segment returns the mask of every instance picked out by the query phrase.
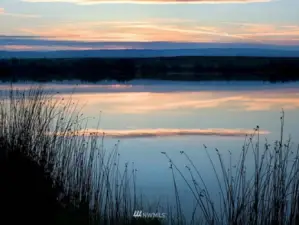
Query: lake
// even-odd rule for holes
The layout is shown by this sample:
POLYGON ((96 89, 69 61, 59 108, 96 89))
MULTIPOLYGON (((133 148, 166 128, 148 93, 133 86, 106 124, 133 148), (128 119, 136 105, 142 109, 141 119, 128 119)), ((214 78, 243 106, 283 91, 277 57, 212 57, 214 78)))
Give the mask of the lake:
MULTIPOLYGON (((47 83, 45 87, 59 92, 59 98, 68 98, 72 92, 72 98, 83 106, 82 111, 86 117, 90 118, 87 125, 89 129, 97 129, 96 125, 100 116, 100 129, 106 133, 105 144, 106 149, 112 148, 119 139, 119 150, 123 166, 125 162, 134 163, 134 167, 138 169, 137 178, 137 185, 149 199, 154 200, 167 197, 170 203, 175 203, 172 175, 169 166, 169 160, 160 152, 165 152, 182 171, 186 171, 185 165, 190 165, 180 151, 186 152, 203 175, 209 189, 213 194, 219 192, 214 173, 203 145, 207 146, 207 151, 209 151, 214 162, 218 163, 215 148, 223 155, 225 162, 229 162, 230 151, 232 155, 232 163, 234 163, 241 152, 245 137, 244 133, 250 133, 257 125, 261 128, 260 135, 261 145, 265 143, 266 138, 270 143, 279 138, 281 109, 285 110, 285 137, 292 136, 292 140, 297 144, 299 133, 299 83, 274 84, 258 82, 186 82, 152 81, 143 80, 129 82, 125 84, 118 84, 111 82, 92 84, 74 82, 54 83, 47 83)), ((183 207, 189 213, 193 206, 191 193, 181 177, 177 176, 183 207)), ((15 87, 26 89, 30 87, 31 83, 16 83, 15 87)), ((10 88, 8 84, 0 84, 0 89, 10 88)))

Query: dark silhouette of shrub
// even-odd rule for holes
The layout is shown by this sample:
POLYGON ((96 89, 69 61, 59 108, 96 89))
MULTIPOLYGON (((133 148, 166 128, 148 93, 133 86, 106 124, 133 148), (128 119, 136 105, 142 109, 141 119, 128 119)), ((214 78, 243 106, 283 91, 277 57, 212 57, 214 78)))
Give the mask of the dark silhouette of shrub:
MULTIPOLYGON (((0 101, 0 202, 1 209, 0 214, 1 224, 5 224, 60 225, 70 224, 75 225, 103 225, 156 224, 161 222, 153 220, 134 220, 132 216, 135 208, 143 206, 136 200, 136 194, 130 191, 132 181, 126 164, 123 174, 119 166, 117 147, 107 153, 98 140, 102 140, 102 136, 94 135, 86 131, 80 134, 82 117, 73 102, 53 98, 51 92, 45 92, 42 86, 25 91, 19 91, 12 89, 8 91, 3 91, 0 101)), ((133 169, 132 176, 136 176, 133 169)))
POLYGON ((49 173, 43 165, 37 163, 32 156, 28 155, 21 149, 16 149, 13 151, 8 150, 9 145, 5 141, 1 141, 0 152, 7 152, 0 157, 0 178, 1 182, 0 191, 0 196, 1 200, 0 205, 2 205, 1 220, 5 221, 9 221, 9 224, 18 224, 20 220, 23 224, 46 224, 53 224, 54 219, 61 207, 57 200, 61 191, 57 185, 54 186, 53 180, 51 178, 49 173))

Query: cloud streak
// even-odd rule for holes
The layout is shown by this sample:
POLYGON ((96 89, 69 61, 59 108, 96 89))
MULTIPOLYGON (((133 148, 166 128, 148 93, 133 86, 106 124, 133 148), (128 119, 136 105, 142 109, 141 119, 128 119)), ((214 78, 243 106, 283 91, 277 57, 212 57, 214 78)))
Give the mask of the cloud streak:
POLYGON ((9 16, 13 17, 26 18, 37 18, 41 17, 39 15, 27 14, 11 13, 5 11, 4 8, 0 8, 0 16, 9 16))
MULTIPOLYGON (((243 137, 252 133, 254 130, 236 129, 146 129, 124 130, 110 130, 90 129, 85 130, 80 130, 66 134, 71 136, 75 134, 79 136, 103 136, 115 138, 135 138, 158 137, 164 137, 185 136, 212 136, 235 137, 243 137)), ((264 130, 260 130, 260 134, 265 135, 263 134, 268 134, 271 132, 264 130)))
POLYGON ((44 39, 55 41, 67 41, 102 42, 178 42, 201 43, 248 43, 275 44, 275 42, 280 44, 291 45, 299 44, 299 26, 290 24, 278 26, 267 24, 230 23, 222 23, 223 25, 212 26, 212 25, 201 24, 195 21, 177 20, 172 19, 166 20, 158 19, 154 20, 134 21, 111 21, 68 23, 61 23, 54 26, 25 27, 18 30, 25 35, 38 36, 44 39))
MULTIPOLYGON (((141 21, 94 21, 78 22, 74 23, 70 22, 63 22, 53 25, 43 25, 31 27, 30 24, 26 27, 20 28, 17 31, 19 35, 0 35, 0 50, 7 50, 78 50, 121 49, 190 49, 206 47, 224 47, 220 44, 240 44, 239 47, 245 47, 240 45, 245 44, 249 47, 258 48, 270 45, 299 46, 299 26, 290 24, 280 25, 264 24, 223 22, 219 25, 209 25, 195 21, 170 18, 168 19, 149 19, 141 21)), ((231 45, 227 47, 235 47, 231 45)))
POLYGON ((273 0, 22 0, 22 1, 34 3, 51 2, 60 2, 77 4, 82 5, 106 4, 117 4, 121 3, 140 4, 229 4, 233 3, 234 4, 239 3, 237 4, 244 3, 250 3, 269 2, 273 0))
POLYGON ((112 45, 104 45, 100 47, 83 47, 56 45, 46 46, 48 45, 40 46, 20 45, 0 45, 0 50, 15 51, 48 51, 67 50, 105 50, 122 49, 126 49, 130 48, 130 46, 112 45))
POLYGON ((227 23, 233 25, 240 27, 239 28, 239 35, 245 38, 260 37, 273 37, 278 36, 295 37, 299 37, 299 26, 297 25, 285 25, 277 26, 269 24, 260 24, 240 23, 227 23))
POLYGON ((193 42, 214 42, 220 39, 224 42, 234 40, 242 40, 245 38, 235 33, 228 33, 223 29, 216 27, 198 26, 196 22, 176 21, 170 20, 168 21, 151 20, 147 21, 142 21, 138 22, 132 21, 110 21, 78 23, 75 24, 71 23, 63 23, 52 27, 30 28, 24 28, 20 29, 20 32, 32 35, 42 36, 54 40, 71 40, 76 41, 80 40, 93 41, 168 41, 180 42, 184 41, 193 42))

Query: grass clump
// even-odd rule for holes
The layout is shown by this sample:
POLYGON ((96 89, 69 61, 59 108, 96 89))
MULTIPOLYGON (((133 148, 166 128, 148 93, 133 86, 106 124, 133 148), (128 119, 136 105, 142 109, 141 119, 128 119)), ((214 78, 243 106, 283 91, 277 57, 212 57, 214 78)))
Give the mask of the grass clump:
MULTIPOLYGON (((233 164, 231 159, 232 154, 230 151, 230 158, 227 166, 220 151, 216 149, 219 161, 219 169, 213 160, 209 149, 204 145, 204 149, 211 164, 218 184, 219 193, 211 193, 205 181, 204 176, 188 154, 183 151, 180 152, 186 159, 189 165, 186 165, 187 175, 179 168, 165 152, 161 152, 170 160, 173 179, 176 187, 177 174, 183 179, 191 192, 196 203, 191 221, 187 224, 229 225, 292 225, 299 224, 299 147, 293 145, 290 138, 284 140, 284 112, 282 112, 280 138, 272 146, 266 142, 263 149, 261 145, 258 125, 254 130, 253 134, 247 136, 244 144, 237 164, 233 164), (201 219, 199 224, 198 220, 199 215, 201 219), (219 195, 215 199, 215 194, 219 195)), ((181 207, 179 202, 177 205, 177 214, 181 215, 181 207)), ((175 187, 175 193, 178 199, 180 194, 175 187)))
POLYGON ((160 224, 159 221, 133 219, 132 215, 135 209, 143 209, 142 202, 138 200, 136 192, 136 168, 130 168, 128 164, 121 166, 119 162, 118 143, 113 149, 109 151, 103 147, 102 137, 88 132, 82 125, 85 119, 75 103, 70 100, 62 99, 50 92, 46 92, 41 85, 40 87, 33 87, 29 90, 20 91, 11 87, 10 91, 2 91, 0 107, 0 192, 3 220, 13 224, 20 220, 24 223, 35 224, 106 224, 160 224))

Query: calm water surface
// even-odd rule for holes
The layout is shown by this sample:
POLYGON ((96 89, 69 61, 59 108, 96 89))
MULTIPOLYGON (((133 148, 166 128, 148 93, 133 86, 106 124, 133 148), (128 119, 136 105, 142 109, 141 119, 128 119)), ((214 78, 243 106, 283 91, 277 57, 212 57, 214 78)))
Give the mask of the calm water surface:
MULTIPOLYGON (((203 174, 207 184, 211 191, 217 193, 218 191, 211 165, 202 144, 206 145, 216 163, 216 154, 214 149, 218 148, 227 162, 230 150, 234 159, 238 157, 245 137, 219 136, 232 132, 238 133, 242 129, 251 130, 258 125, 269 134, 261 135, 262 144, 266 138, 271 142, 279 137, 280 117, 281 108, 285 109, 285 136, 291 134, 294 142, 298 144, 299 130, 299 83, 279 84, 266 84, 255 82, 209 83, 134 81, 125 85, 117 85, 109 83, 92 85, 88 84, 75 85, 70 83, 60 84, 51 83, 46 86, 60 92, 61 97, 68 97, 73 90, 73 99, 84 105, 83 112, 86 116, 98 118, 101 113, 100 128, 107 132, 108 136, 119 133, 120 137, 107 137, 105 141, 106 148, 112 148, 115 143, 120 140, 119 150, 121 155, 122 163, 133 162, 138 171, 137 183, 144 193, 152 199, 164 196, 169 196, 172 201, 173 185, 168 159, 160 152, 166 152, 171 157, 178 167, 185 171, 184 166, 188 164, 185 158, 179 152, 183 150, 188 154, 203 174), (179 135, 177 129, 182 129, 186 132, 193 131, 193 135, 179 135), (161 132, 154 129, 163 129, 163 134, 168 136, 151 136, 161 132), (217 135, 208 135, 206 130, 212 131, 217 130, 217 135), (142 137, 137 136, 142 133, 142 137)), ((180 191, 186 208, 190 208, 190 193, 185 185, 180 185, 180 191)), ((88 124, 88 128, 96 128, 97 119, 91 119, 88 124)), ((28 88, 30 84, 16 84, 21 88, 28 88)), ((1 89, 6 88, 5 84, 0 84, 1 89)))

